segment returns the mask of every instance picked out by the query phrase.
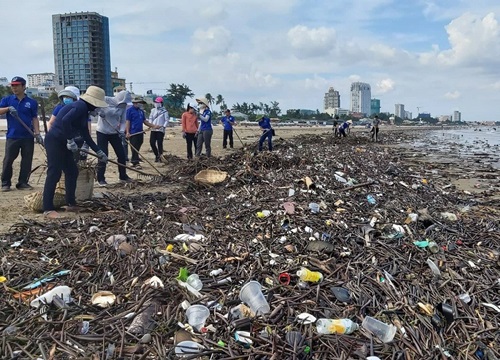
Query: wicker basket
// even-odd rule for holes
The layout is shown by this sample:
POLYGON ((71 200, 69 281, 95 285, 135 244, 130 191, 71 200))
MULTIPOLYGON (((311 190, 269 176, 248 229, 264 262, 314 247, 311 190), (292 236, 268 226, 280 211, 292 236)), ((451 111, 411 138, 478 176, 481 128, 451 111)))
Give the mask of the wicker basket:
MULTIPOLYGON (((38 212, 43 212, 43 192, 36 192, 24 196, 25 203, 28 208, 33 211, 38 212)), ((54 195, 54 207, 57 209, 65 205, 65 193, 60 191, 56 191, 54 195)))
POLYGON ((212 185, 220 183, 224 181, 227 177, 227 172, 220 171, 218 170, 207 169, 201 171, 196 174, 194 179, 198 182, 203 184, 212 185))
MULTIPOLYGON (((83 201, 92 199, 93 195, 94 181, 94 176, 95 172, 93 168, 86 167, 84 168, 80 168, 76 186, 75 196, 77 201, 83 201)), ((63 173, 59 182, 57 186, 56 191, 65 191, 65 177, 63 173)))

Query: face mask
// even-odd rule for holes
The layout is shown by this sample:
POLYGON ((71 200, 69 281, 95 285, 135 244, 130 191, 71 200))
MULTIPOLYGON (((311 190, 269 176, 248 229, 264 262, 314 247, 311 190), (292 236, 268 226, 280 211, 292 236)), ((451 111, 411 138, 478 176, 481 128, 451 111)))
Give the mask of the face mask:
POLYGON ((143 104, 139 104, 138 108, 139 106, 139 109, 144 109, 144 105, 143 104))
POLYGON ((73 102, 73 99, 65 97, 64 99, 63 97, 63 102, 65 105, 70 104, 73 102))
POLYGON ((161 107, 161 103, 154 103, 154 107, 156 108, 160 108, 161 107))
POLYGON ((206 105, 201 103, 199 105, 199 109, 202 110, 204 110, 206 107, 206 105))

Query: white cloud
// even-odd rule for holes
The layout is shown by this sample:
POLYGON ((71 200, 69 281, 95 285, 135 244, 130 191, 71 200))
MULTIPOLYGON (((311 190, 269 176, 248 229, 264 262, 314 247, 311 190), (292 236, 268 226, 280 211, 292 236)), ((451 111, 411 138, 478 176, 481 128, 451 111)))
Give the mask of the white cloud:
POLYGON ((300 57, 311 57, 327 55, 335 47, 336 33, 334 29, 325 27, 311 28, 302 25, 298 25, 288 30, 287 37, 291 47, 295 50, 295 54, 300 57))
POLYGON ((231 43, 231 32, 223 26, 214 26, 205 30, 197 29, 192 36, 192 41, 193 43, 192 50, 195 55, 207 56, 214 55, 224 55, 228 53, 231 43))
POLYGON ((444 97, 448 99, 453 100, 460 98, 461 94, 459 91, 452 91, 454 92, 449 92, 445 93, 444 97))
POLYGON ((387 79, 383 79, 376 84, 376 89, 375 93, 378 94, 384 94, 393 90, 394 90, 395 82, 391 79, 389 78, 385 78, 387 79))

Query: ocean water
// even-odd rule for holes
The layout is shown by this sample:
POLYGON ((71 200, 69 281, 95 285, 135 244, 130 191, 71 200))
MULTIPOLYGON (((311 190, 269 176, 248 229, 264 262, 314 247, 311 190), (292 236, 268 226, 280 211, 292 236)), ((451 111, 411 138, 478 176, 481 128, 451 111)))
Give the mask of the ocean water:
POLYGON ((449 162, 453 160, 458 163, 461 161, 473 161, 482 165, 500 169, 500 128, 488 127, 478 127, 474 128, 465 128, 434 130, 429 131, 419 139, 407 145, 411 146, 418 152, 424 152, 430 156, 435 162, 449 162))

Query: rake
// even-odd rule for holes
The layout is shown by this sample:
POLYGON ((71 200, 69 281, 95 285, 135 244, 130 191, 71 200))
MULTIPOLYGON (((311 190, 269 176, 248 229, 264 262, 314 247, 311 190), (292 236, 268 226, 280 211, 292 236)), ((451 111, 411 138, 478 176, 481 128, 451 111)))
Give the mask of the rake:
MULTIPOLYGON (((160 176, 152 174, 147 173, 138 169, 120 163, 114 160, 108 159, 108 163, 109 162, 118 166, 120 166, 137 173, 141 176, 138 177, 141 177, 149 179, 153 181, 160 181, 164 179, 164 177, 161 173, 160 176)), ((79 151, 95 157, 98 158, 98 156, 94 153, 80 147, 79 151)))

